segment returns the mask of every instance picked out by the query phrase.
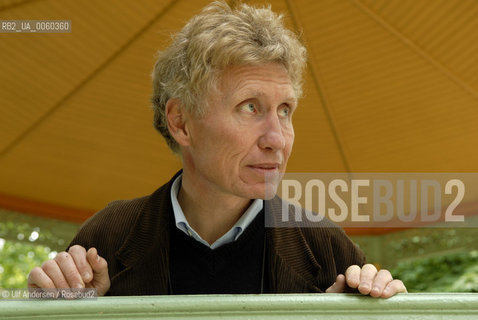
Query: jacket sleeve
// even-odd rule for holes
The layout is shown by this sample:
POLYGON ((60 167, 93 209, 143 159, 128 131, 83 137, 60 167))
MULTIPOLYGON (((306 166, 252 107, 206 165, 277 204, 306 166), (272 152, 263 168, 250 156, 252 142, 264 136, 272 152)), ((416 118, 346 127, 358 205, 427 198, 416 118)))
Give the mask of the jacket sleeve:
POLYGON ((367 262, 364 253, 358 247, 345 233, 342 228, 328 221, 325 221, 320 227, 312 228, 304 228, 302 231, 321 269, 317 277, 318 287, 324 291, 334 283, 338 274, 344 274, 347 268, 352 265, 357 265, 362 266, 367 262))
POLYGON ((68 248, 74 245, 79 245, 83 247, 87 250, 93 247, 97 249, 99 255, 107 260, 110 279, 120 272, 124 268, 115 256, 116 252, 120 249, 129 233, 137 218, 139 209, 142 204, 142 198, 132 200, 121 200, 112 202, 103 209, 87 220, 82 226, 77 234, 70 243, 68 248))

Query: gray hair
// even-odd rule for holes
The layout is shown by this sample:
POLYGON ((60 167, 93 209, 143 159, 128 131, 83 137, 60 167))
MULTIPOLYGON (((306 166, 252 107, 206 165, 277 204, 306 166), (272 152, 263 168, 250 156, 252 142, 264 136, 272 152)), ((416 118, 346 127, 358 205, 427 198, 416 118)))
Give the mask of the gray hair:
POLYGON ((154 113, 154 126, 162 134, 170 148, 175 152, 179 153, 179 146, 169 132, 165 112, 165 106, 169 99, 176 98, 181 102, 181 106, 189 113, 199 116, 204 114, 205 99, 217 82, 221 73, 229 66, 255 64, 270 62, 276 62, 281 64, 286 68, 297 97, 302 95, 302 75, 306 62, 306 50, 294 33, 284 27, 281 15, 276 14, 269 8, 257 8, 242 4, 232 8, 224 2, 217 1, 210 4, 188 22, 180 32, 173 37, 173 43, 165 50, 159 53, 152 75, 153 81, 153 90, 152 101, 154 113))

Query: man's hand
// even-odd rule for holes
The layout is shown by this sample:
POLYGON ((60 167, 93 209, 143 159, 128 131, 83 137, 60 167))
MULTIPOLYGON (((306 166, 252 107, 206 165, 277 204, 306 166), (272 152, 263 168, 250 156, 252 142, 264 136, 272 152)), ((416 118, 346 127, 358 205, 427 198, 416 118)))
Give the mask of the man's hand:
POLYGON ((353 265, 346 269, 345 275, 339 274, 336 279, 336 282, 326 290, 326 293, 340 293, 345 292, 349 289, 357 289, 362 294, 374 297, 388 298, 398 293, 406 293, 407 291, 405 286, 401 280, 394 280, 388 270, 383 269, 378 272, 374 265, 370 264, 366 264, 361 268, 357 265, 353 265))
POLYGON ((30 273, 28 279, 28 288, 96 288, 99 296, 103 295, 109 290, 110 284, 107 263, 105 259, 99 256, 95 248, 90 248, 87 253, 83 246, 75 245, 70 248, 67 252, 61 252, 52 260, 48 260, 40 267, 35 267, 30 273))

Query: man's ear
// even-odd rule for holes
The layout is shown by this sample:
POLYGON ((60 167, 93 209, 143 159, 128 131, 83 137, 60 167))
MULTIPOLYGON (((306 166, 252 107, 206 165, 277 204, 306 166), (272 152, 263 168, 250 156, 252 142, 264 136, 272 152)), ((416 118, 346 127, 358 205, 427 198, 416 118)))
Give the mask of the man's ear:
POLYGON ((181 101, 177 99, 173 98, 168 100, 165 107, 165 115, 167 122, 169 131, 171 135, 176 141, 180 146, 186 146, 190 144, 190 136, 189 131, 186 124, 186 112, 182 106, 181 101))

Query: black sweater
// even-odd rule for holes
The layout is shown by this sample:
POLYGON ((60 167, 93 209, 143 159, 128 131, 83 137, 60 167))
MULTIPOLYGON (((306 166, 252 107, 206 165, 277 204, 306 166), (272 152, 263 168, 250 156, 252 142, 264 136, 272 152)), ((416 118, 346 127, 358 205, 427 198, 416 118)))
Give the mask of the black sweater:
POLYGON ((248 293, 261 293, 261 288, 264 284, 263 265, 265 259, 264 242, 265 237, 264 222, 264 214, 262 210, 237 240, 214 249, 208 247, 178 229, 175 225, 171 224, 170 261, 171 284, 170 293, 177 294, 225 294, 248 293))

